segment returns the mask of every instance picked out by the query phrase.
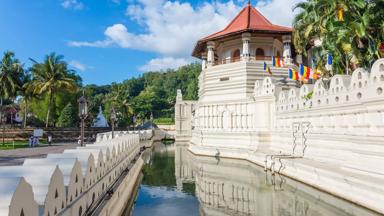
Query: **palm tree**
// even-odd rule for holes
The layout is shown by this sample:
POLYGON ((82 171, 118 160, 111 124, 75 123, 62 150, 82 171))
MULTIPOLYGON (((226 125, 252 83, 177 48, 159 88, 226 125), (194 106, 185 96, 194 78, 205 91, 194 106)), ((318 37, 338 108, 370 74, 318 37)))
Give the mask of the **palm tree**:
POLYGON ((35 63, 32 67, 32 79, 31 83, 29 87, 33 93, 33 94, 37 95, 46 94, 48 97, 48 107, 46 117, 46 127, 48 127, 52 111, 55 107, 54 99, 57 92, 63 90, 72 92, 76 92, 77 86, 75 79, 71 75, 71 71, 67 67, 67 63, 63 59, 63 55, 57 55, 54 53, 50 53, 52 54, 47 55, 43 63, 39 63, 32 59, 31 60, 35 63))
POLYGON ((105 96, 105 100, 106 104, 108 104, 109 108, 113 108, 120 114, 121 114, 122 119, 119 120, 122 120, 127 121, 133 113, 133 110, 130 102, 129 101, 130 97, 130 93, 128 88, 126 85, 122 84, 114 84, 116 83, 112 84, 110 93, 109 93, 105 96))
POLYGON ((22 89, 22 92, 24 104, 24 117, 23 126, 25 129, 27 125, 27 121, 28 109, 29 101, 32 100, 33 97, 35 97, 33 90, 31 86, 32 83, 29 76, 25 79, 22 89))
POLYGON ((12 99, 16 97, 17 96, 17 92, 21 89, 22 83, 22 79, 24 72, 23 67, 20 63, 18 59, 16 59, 14 53, 10 51, 6 51, 4 55, 0 64, 0 94, 1 100, 4 99, 12 99))
MULTIPOLYGON (((22 84, 22 79, 24 72, 23 67, 20 63, 18 59, 16 59, 14 53, 10 51, 6 51, 4 55, 0 64, 0 118, 0 122, 2 122, 3 113, 3 99, 13 99, 16 97, 17 93, 20 89, 22 84)), ((4 133, 3 135, 3 145, 4 143, 4 133)))

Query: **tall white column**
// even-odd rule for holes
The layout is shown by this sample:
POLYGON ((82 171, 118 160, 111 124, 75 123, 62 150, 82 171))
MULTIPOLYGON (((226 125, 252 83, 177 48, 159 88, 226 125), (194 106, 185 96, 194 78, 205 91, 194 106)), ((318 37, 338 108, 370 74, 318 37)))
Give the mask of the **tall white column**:
POLYGON ((284 63, 287 64, 292 64, 292 60, 291 57, 292 59, 291 48, 291 36, 289 35, 285 35, 281 38, 283 39, 284 52, 283 50, 284 63))
POLYGON ((202 70, 206 69, 207 65, 207 53, 203 53, 202 56, 202 70))
POLYGON ((208 51, 207 56, 207 60, 208 66, 213 66, 214 64, 214 59, 215 61, 214 55, 214 51, 215 43, 213 41, 209 41, 208 43, 207 41, 207 49, 208 51))
POLYGON ((250 33, 243 33, 242 36, 243 45, 242 56, 242 60, 245 61, 249 61, 250 57, 250 44, 249 46, 251 35, 250 33))

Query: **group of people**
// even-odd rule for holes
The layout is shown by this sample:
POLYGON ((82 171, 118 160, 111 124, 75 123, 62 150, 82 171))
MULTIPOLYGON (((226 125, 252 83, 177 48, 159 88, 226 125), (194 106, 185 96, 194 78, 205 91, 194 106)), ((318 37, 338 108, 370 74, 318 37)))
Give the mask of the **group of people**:
POLYGON ((38 145, 39 145, 39 137, 32 135, 29 137, 29 147, 34 147, 38 145))
MULTIPOLYGON (((33 133, 29 138, 29 147, 35 147, 39 145, 39 138, 38 136, 34 136, 33 133)), ((49 134, 48 133, 47 138, 48 145, 51 145, 52 143, 52 136, 53 135, 49 134)))

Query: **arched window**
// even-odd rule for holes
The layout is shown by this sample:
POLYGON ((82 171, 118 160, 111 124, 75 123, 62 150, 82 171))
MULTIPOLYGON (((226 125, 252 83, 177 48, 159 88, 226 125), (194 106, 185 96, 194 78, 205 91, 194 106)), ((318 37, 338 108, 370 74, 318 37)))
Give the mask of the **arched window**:
POLYGON ((237 49, 233 51, 232 54, 232 62, 236 62, 240 60, 240 51, 241 50, 237 49))
POLYGON ((261 48, 257 48, 256 51, 256 60, 264 60, 264 50, 261 48))
POLYGON ((25 216, 24 211, 22 208, 21 211, 20 216, 25 216))

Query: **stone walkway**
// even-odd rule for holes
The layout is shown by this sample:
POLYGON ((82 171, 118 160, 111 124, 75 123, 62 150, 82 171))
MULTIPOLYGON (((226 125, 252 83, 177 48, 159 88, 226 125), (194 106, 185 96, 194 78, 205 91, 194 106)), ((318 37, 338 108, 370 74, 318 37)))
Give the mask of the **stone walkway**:
POLYGON ((77 147, 77 143, 60 143, 50 146, 46 145, 40 146, 42 147, 30 148, 23 148, 12 150, 1 150, 0 153, 0 166, 6 166, 19 165, 23 164, 24 159, 29 158, 42 158, 46 156, 47 154, 52 153, 61 153, 66 149, 73 149, 77 147))

